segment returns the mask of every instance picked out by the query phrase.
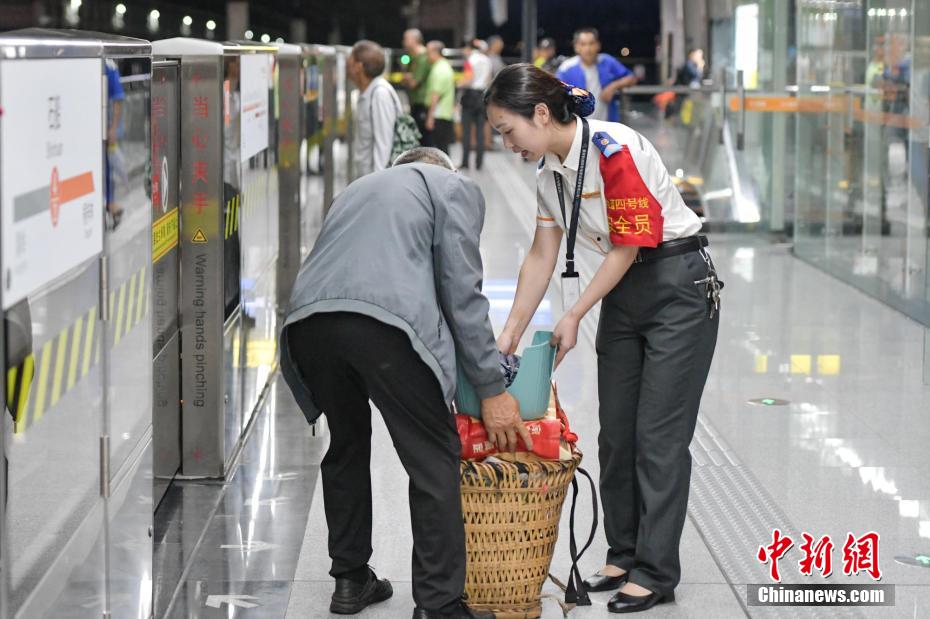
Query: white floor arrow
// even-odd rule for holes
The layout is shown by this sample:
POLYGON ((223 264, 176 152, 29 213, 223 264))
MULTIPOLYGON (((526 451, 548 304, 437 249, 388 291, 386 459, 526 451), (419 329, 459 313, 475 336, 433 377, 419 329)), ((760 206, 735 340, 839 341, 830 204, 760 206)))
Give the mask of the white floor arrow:
MULTIPOLYGON (((123 605, 129 605, 133 604, 137 601, 136 597, 131 594, 119 593, 111 593, 110 598, 110 603, 111 607, 117 607, 123 605)), ((87 609, 91 609, 104 606, 105 600, 105 596, 101 594, 86 598, 81 607, 87 609)))
POLYGON ((276 544, 268 543, 256 540, 256 541, 247 542, 243 544, 225 544, 220 546, 221 549, 231 549, 249 552, 257 552, 272 549, 279 546, 276 544))
POLYGON ((290 498, 286 496, 281 497, 264 499, 247 499, 245 502, 245 506, 266 506, 280 504, 288 502, 290 498))
POLYGON ((287 481, 297 479, 298 475, 296 472, 287 472, 276 475, 270 476, 266 476, 262 479, 265 481, 287 481))
POLYGON ((233 606, 237 606, 245 608, 253 608, 260 605, 247 600, 258 600, 258 598, 250 595, 208 595, 206 602, 207 607, 220 608, 223 603, 233 606))

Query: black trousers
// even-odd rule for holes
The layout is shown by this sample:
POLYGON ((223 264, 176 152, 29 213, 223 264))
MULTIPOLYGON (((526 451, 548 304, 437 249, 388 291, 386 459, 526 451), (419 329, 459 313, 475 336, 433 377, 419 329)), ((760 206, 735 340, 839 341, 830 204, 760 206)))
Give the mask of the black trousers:
POLYGON ((427 106, 420 104, 411 104, 411 114, 423 139, 421 139, 422 145, 427 146, 426 141, 427 131, 425 126, 428 110, 427 106))
POLYGON ((434 128, 426 134, 426 140, 423 145, 438 148, 448 155, 450 144, 455 141, 454 124, 452 120, 434 119, 434 128))
POLYGON ((370 467, 371 445, 371 399, 381 412, 403 466, 409 477, 409 498, 413 539, 412 573, 414 601, 421 609, 449 611, 457 605, 464 591, 465 569, 465 543, 460 494, 459 456, 461 447, 453 418, 446 403, 437 377, 415 352, 405 332, 361 314, 347 313, 315 314, 287 328, 291 353, 317 404, 326 416, 331 434, 330 444, 321 466, 332 576, 338 576, 367 565, 372 553, 372 506, 370 467))
POLYGON ((700 401, 715 349, 720 314, 710 320, 703 286, 693 282, 707 276, 708 268, 698 251, 646 263, 634 264, 614 290, 603 299, 597 338, 600 431, 599 436, 600 483, 606 536, 609 546, 606 562, 630 572, 630 581, 658 593, 670 593, 680 581, 679 545, 687 508, 691 468, 689 445, 694 433, 700 401))
POLYGON ((463 93, 461 102, 462 142, 463 149, 462 162, 462 167, 468 166, 471 151, 472 127, 474 127, 476 143, 475 149, 476 153, 475 165, 478 170, 482 167, 484 151, 484 137, 483 132, 486 119, 482 92, 467 88, 463 93))

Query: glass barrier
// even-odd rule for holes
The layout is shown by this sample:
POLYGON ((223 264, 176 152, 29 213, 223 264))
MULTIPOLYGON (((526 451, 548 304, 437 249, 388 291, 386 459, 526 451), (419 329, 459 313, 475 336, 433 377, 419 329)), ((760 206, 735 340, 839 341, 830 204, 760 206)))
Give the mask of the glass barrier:
POLYGON ((928 148, 930 104, 930 7, 926 2, 861 0, 827 10, 815 1, 799 1, 797 18, 799 39, 799 83, 796 252, 799 256, 866 291, 924 324, 930 324, 930 297, 928 291, 928 148))
MULTIPOLYGON (((761 226, 778 229, 773 224, 773 190, 782 187, 786 177, 779 173, 785 166, 773 160, 771 119, 767 115, 751 112, 741 115, 742 104, 732 87, 726 92, 720 87, 707 84, 699 88, 650 86, 638 86, 625 89, 622 122, 638 131, 656 147, 686 203, 701 217, 707 230, 755 229, 761 226)), ((791 100, 790 93, 781 95, 791 100)))
POLYGON ((756 229, 790 234, 797 255, 876 297, 921 322, 930 325, 930 265, 928 213, 930 209, 930 4, 913 0, 862 0, 826 6, 818 0, 800 0, 788 11, 776 2, 745 3, 740 0, 732 20, 714 27, 714 62, 728 64, 700 87, 636 86, 623 90, 624 122, 646 136, 657 147, 686 202, 704 219, 706 229, 756 229), (740 18, 760 28, 753 51, 740 50, 740 18), (772 43, 771 16, 791 25, 781 41, 772 43), (778 74, 797 77, 797 86, 779 86, 778 74), (779 57, 778 45, 791 48, 779 57))
POLYGON ((110 473, 115 478, 127 463, 130 455, 144 438, 152 420, 152 358, 150 353, 152 338, 151 286, 152 224, 150 169, 151 165, 150 117, 151 61, 149 57, 106 58, 105 68, 110 78, 107 153, 106 160, 108 176, 107 207, 110 224, 106 233, 110 290, 108 299, 110 320, 105 335, 109 357, 106 374, 108 387, 107 420, 110 443, 110 473))

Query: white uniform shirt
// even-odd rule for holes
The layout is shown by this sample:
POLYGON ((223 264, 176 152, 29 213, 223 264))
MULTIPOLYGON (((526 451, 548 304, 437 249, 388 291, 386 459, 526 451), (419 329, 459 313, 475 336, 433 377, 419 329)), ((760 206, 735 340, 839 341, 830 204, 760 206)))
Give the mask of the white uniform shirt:
POLYGON ((585 89, 591 93, 595 100, 595 111, 587 118, 590 120, 597 120, 606 121, 608 118, 608 104, 602 101, 600 97, 602 89, 597 63, 590 66, 582 64, 584 72, 586 83, 585 89))
MULTIPOLYGON (((602 152, 592 140, 596 132, 604 132, 623 148, 628 148, 636 168, 646 187, 661 207, 663 242, 696 235, 702 227, 700 219, 683 201, 659 155, 651 143, 634 130, 622 124, 589 119, 589 143, 577 235, 577 244, 587 242, 604 255, 612 248, 605 189, 600 167, 602 152)), ((549 152, 541 159, 537 168, 537 226, 568 228, 562 217, 553 171, 562 175, 566 214, 570 219, 581 147, 582 123, 576 115, 576 134, 564 163, 555 155, 549 152)), ((632 221, 636 214, 629 214, 628 218, 632 221)))
POLYGON ((493 75, 493 70, 491 60, 487 55, 479 51, 475 50, 470 55, 468 59, 472 72, 473 76, 467 88, 482 91, 486 90, 490 85, 493 75))
POLYGON ((356 178, 388 167, 393 144, 394 126, 401 108, 401 103, 393 87, 383 77, 376 77, 358 98, 355 113, 356 124, 353 147, 356 178))

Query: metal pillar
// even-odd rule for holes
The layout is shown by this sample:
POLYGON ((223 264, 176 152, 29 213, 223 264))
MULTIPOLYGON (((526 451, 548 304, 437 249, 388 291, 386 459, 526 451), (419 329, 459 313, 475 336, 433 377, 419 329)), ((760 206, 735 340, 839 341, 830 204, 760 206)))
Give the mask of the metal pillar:
POLYGON ((683 5, 684 11, 684 36, 685 52, 691 48, 700 48, 705 51, 705 55, 707 55, 708 30, 708 14, 706 0, 691 0, 683 5))
POLYGON ((291 290, 300 266, 300 238, 301 226, 300 181, 301 177, 300 158, 300 145, 303 132, 301 126, 301 110, 303 103, 301 87, 302 51, 299 46, 287 44, 277 45, 278 50, 280 118, 278 124, 278 164, 277 168, 279 208, 277 293, 278 297, 278 310, 282 312, 287 308, 291 290))
POLYGON ((307 42, 307 24, 305 19, 294 19, 291 23, 290 40, 294 43, 298 43, 307 42))
POLYGON ((470 41, 476 37, 476 21, 477 17, 476 12, 476 0, 465 0, 464 5, 464 9, 465 13, 463 39, 470 41))
POLYGON ((249 29, 249 3, 246 1, 231 1, 227 3, 227 39, 232 40, 236 40, 244 38, 245 31, 249 29))
MULTIPOLYGON (((770 178, 770 202, 771 212, 769 226, 771 232, 783 232, 785 228, 785 164, 788 115, 776 113, 770 115, 772 123, 772 147, 771 157, 773 173, 770 178)), ((774 93, 784 93, 787 82, 787 66, 789 11, 788 2, 774 2, 773 6, 774 16, 772 66, 772 88, 774 93)))
POLYGON ((661 72, 662 81, 667 80, 673 76, 677 65, 684 62, 684 34, 683 5, 682 0, 662 0, 660 9, 662 41, 661 72))
POLYGON ((523 62, 533 62, 533 52, 537 45, 537 17, 538 13, 537 6, 537 0, 523 0, 522 30, 523 50, 523 62))

